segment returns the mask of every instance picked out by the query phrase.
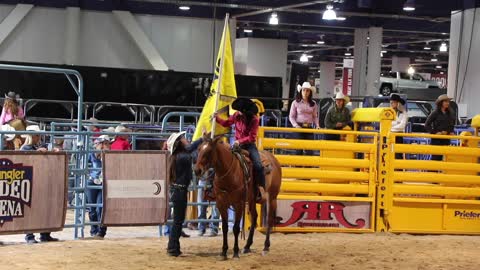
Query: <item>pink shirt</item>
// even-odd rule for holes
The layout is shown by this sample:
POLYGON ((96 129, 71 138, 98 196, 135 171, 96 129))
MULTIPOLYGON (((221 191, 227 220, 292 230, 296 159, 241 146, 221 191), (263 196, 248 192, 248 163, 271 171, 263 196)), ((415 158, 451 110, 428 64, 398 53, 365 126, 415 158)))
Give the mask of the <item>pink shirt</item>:
POLYGON ((218 116, 216 118, 217 122, 224 127, 228 127, 235 123, 235 139, 241 144, 252 143, 256 143, 257 136, 259 125, 259 118, 256 116, 253 117, 249 125, 245 124, 246 120, 245 116, 241 115, 237 112, 226 120, 222 119, 218 116))
POLYGON ((3 125, 7 123, 12 120, 17 119, 15 118, 23 119, 24 117, 24 113, 22 108, 20 107, 18 107, 18 115, 15 117, 12 113, 8 111, 8 113, 3 107, 2 112, 0 118, 0 125, 3 125))
POLYGON ((316 102, 313 107, 307 102, 306 103, 303 99, 299 102, 295 101, 292 103, 289 115, 289 119, 293 127, 297 127, 301 124, 315 124, 316 127, 320 127, 319 126, 318 107, 316 102))

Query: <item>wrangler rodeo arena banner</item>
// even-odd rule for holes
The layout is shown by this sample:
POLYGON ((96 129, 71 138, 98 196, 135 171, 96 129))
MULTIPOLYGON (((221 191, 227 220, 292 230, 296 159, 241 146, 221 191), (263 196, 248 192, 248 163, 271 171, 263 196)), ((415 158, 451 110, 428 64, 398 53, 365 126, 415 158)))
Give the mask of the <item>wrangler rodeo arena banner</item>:
POLYGON ((67 202, 67 158, 65 153, 22 153, 0 152, 0 234, 6 234, 32 232, 55 231, 61 231, 65 222, 67 202))
POLYGON ((105 152, 103 157, 104 163, 103 171, 104 193, 102 224, 109 226, 122 226, 155 225, 166 223, 168 202, 167 189, 167 165, 168 155, 166 151, 138 151, 132 152, 112 151, 110 152, 105 152))

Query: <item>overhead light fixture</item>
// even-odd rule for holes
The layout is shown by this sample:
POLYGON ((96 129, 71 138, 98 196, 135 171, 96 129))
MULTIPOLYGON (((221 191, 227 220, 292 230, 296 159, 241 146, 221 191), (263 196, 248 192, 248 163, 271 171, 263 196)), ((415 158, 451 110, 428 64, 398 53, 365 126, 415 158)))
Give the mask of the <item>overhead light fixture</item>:
POLYGON ((410 66, 407 71, 407 73, 411 75, 415 73, 415 69, 414 68, 410 66))
POLYGON ((447 52, 448 50, 447 44, 444 42, 442 42, 439 48, 439 51, 442 52, 447 52))
POLYGON ((278 25, 279 21, 277 13, 273 12, 271 15, 270 19, 269 20, 269 24, 272 25, 278 25))
POLYGON ((351 56, 352 55, 351 52, 347 51, 347 53, 346 51, 344 55, 347 56, 351 56))
POLYGON ((339 21, 345 21, 346 19, 346 17, 337 17, 336 20, 339 21))
POLYGON ((440 65, 438 65, 434 68, 441 69, 443 67, 440 65))
POLYGON ((187 11, 191 9, 190 8, 189 6, 179 6, 179 9, 183 11, 187 11))
POLYGON ((322 19, 325 20, 336 20, 337 18, 336 13, 333 9, 333 5, 328 5, 327 4, 326 9, 323 13, 322 19))
POLYGON ((445 73, 443 71, 439 73, 442 75, 445 73))
POLYGON ((306 54, 302 54, 299 60, 301 61, 299 62, 308 62, 308 58, 309 59, 307 55, 306 54))
POLYGON ((308 57, 309 59, 314 57, 312 56, 314 55, 307 55, 307 59, 308 57))
POLYGON ((407 0, 404 4, 403 9, 404 11, 408 11, 408 12, 416 10, 415 9, 415 1, 413 0, 407 0))
POLYGON ((316 42, 318 43, 317 44, 321 45, 325 44, 325 41, 321 40, 320 40, 316 42))
POLYGON ((381 53, 387 53, 387 51, 386 50, 382 50, 381 53))
POLYGON ((243 29, 244 33, 251 33, 254 31, 251 29, 244 29, 244 31, 243 29))
POLYGON ((431 62, 438 62, 438 59, 437 58, 433 58, 432 57, 431 62))
POLYGON ((424 50, 431 50, 431 47, 428 45, 427 44, 424 48, 424 50))

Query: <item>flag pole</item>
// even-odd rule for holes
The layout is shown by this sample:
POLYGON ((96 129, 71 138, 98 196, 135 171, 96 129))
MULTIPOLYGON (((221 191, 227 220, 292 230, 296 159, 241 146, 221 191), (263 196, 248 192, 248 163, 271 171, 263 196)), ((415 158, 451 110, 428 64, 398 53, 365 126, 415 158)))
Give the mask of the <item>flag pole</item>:
MULTIPOLYGON (((219 70, 218 82, 216 88, 215 106, 214 113, 216 113, 218 109, 218 105, 220 96, 220 89, 222 80, 224 63, 225 59, 225 50, 227 41, 226 40, 226 33, 228 25, 229 17, 229 13, 227 13, 225 19, 223 33, 222 32, 223 47, 221 48, 222 52, 221 60, 219 70)), ((212 119, 212 123, 211 138, 213 139, 215 135, 216 119, 214 118, 212 119)))

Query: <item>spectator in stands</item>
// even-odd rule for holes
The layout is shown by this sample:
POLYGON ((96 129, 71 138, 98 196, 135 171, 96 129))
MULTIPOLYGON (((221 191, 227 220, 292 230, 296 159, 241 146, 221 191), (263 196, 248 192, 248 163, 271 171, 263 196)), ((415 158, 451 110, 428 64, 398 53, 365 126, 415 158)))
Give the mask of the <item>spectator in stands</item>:
MULTIPOLYGON (((289 120, 293 127, 298 128, 319 128, 318 106, 312 97, 313 92, 315 91, 315 87, 311 86, 310 82, 305 82, 300 86, 299 84, 297 87, 297 92, 296 97, 291 106, 289 116, 289 120)), ((314 133, 298 133, 295 138, 306 140, 314 140, 314 133)), ((303 150, 298 150, 296 155, 303 155, 303 150)), ((306 155, 311 155, 312 151, 310 150, 305 152, 306 155)))
MULTIPOLYGON (((34 151, 47 152, 47 148, 45 144, 42 144, 40 134, 33 135, 21 135, 25 138, 25 142, 19 150, 26 151, 34 151)), ((50 232, 44 232, 40 234, 40 242, 47 242, 58 241, 58 239, 51 237, 50 232)), ((32 233, 28 233, 25 237, 26 243, 31 244, 38 243, 35 238, 35 235, 32 233)), ((38 132, 41 131, 38 125, 31 125, 26 128, 27 131, 34 131, 38 132)))
POLYGON ((88 131, 95 133, 91 136, 94 138, 95 138, 101 135, 97 134, 102 131, 99 127, 94 124, 98 124, 98 120, 96 118, 92 117, 87 120, 92 124, 84 126, 87 130, 88 131))
MULTIPOLYGON (((396 120, 392 121, 392 125, 391 130, 392 132, 403 133, 405 132, 405 129, 408 121, 408 117, 405 106, 406 103, 404 99, 403 99, 397 94, 392 94, 390 97, 390 102, 391 108, 395 111, 396 115, 396 120)), ((397 135, 395 143, 399 144, 403 144, 403 137, 397 135)), ((396 159, 401 159, 403 158, 403 154, 401 153, 396 153, 395 156, 396 159)))
MULTIPOLYGON (((450 108, 450 98, 445 94, 438 96, 436 103, 436 108, 428 117, 425 123, 425 127, 426 131, 432 134, 443 135, 453 135, 454 127, 456 120, 455 114, 450 108)), ((450 145, 450 139, 432 139, 431 142, 432 145, 450 145)), ((442 160, 442 155, 433 155, 431 160, 442 160)))
MULTIPOLYGON (((25 131, 26 129, 26 122, 22 119, 14 119, 9 122, 9 125, 15 129, 15 131, 25 131)), ((25 139, 26 138, 19 135, 18 135, 14 138, 13 142, 15 151, 16 150, 20 150, 20 149, 24 142, 25 139)))
MULTIPOLYGON (((2 140, 3 149, 0 150, 14 150, 13 140, 14 140, 15 136, 16 138, 15 134, 3 134, 2 140)), ((0 126, 0 131, 3 132, 15 131, 15 129, 9 125, 7 124, 0 126)))
POLYGON ((24 114, 23 110, 19 104, 17 100, 20 97, 14 92, 7 92, 9 93, 5 95, 5 99, 4 103, 0 117, 0 125, 3 125, 8 123, 13 120, 18 119, 22 119, 23 121, 24 116, 24 114))
MULTIPOLYGON (((102 159, 101 151, 110 150, 110 143, 111 141, 109 135, 102 135, 95 139, 94 144, 95 149, 99 152, 91 153, 89 155, 89 162, 91 163, 94 170, 91 170, 89 178, 87 182, 87 187, 85 191, 86 195, 88 204, 103 204, 102 189, 96 189, 88 188, 88 186, 103 186, 102 163, 101 157, 102 159)), ((102 226, 98 225, 91 225, 90 236, 98 238, 104 238, 107 231, 107 227, 102 226)), ((101 219, 102 211, 102 207, 95 206, 89 208, 89 218, 91 222, 99 222, 101 219)))
MULTIPOLYGON (((338 92, 335 97, 335 103, 327 112, 325 119, 325 125, 327 129, 341 130, 348 125, 349 125, 351 118, 349 109, 346 106, 350 101, 349 97, 344 95, 342 92, 338 92)), ((326 140, 340 140, 340 135, 334 134, 326 134, 325 137, 326 140)))
MULTIPOLYGON (((131 150, 131 146, 129 142, 128 141, 128 135, 116 135, 114 140, 111 146, 111 150, 118 150, 120 151, 131 150)), ((132 130, 125 127, 121 125, 120 125, 115 128, 115 133, 123 133, 132 132, 132 130)))
POLYGON ((171 134, 167 141, 167 148, 170 153, 169 176, 171 202, 173 203, 173 225, 169 237, 167 249, 168 255, 177 257, 182 254, 179 241, 182 231, 182 226, 185 220, 186 211, 187 205, 188 187, 190 184, 193 176, 192 167, 192 163, 193 159, 192 155, 201 143, 202 139, 197 140, 191 144, 188 143, 184 136, 185 132, 171 134))

